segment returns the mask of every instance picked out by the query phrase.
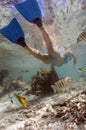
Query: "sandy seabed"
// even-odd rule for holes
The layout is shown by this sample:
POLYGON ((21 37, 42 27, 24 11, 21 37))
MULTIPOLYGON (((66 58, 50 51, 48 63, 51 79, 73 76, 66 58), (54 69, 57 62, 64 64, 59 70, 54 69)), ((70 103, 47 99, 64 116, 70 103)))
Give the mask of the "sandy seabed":
POLYGON ((77 83, 77 82, 73 84, 69 90, 65 92, 54 94, 50 96, 42 97, 38 97, 34 95, 30 94, 28 88, 30 88, 30 84, 27 84, 21 81, 19 81, 19 83, 21 87, 18 89, 7 94, 6 94, 0 98, 0 130, 86 130, 86 83, 84 82, 77 83), (26 97, 27 101, 28 101, 28 105, 26 108, 22 108, 17 106, 16 105, 11 103, 10 98, 14 93, 17 93, 26 97))

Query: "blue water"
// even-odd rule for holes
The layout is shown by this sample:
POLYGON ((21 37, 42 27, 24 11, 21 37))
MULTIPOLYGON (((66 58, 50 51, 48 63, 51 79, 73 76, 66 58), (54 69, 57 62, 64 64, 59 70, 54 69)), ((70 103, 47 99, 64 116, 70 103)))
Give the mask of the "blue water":
MULTIPOLYGON (((55 69, 57 73, 60 78, 63 77, 68 76, 72 78, 74 80, 76 80, 82 77, 83 78, 85 78, 86 76, 86 45, 79 45, 79 46, 77 45, 73 50, 73 52, 75 55, 77 59, 77 62, 74 66, 73 64, 73 60, 72 60, 68 63, 61 66, 62 67, 57 67, 56 65, 55 69), (81 67, 85 68, 85 71, 84 71, 80 73, 80 72, 77 70, 81 67)), ((23 77, 25 81, 26 80, 27 82, 28 78, 30 81, 31 76, 35 74, 39 69, 39 68, 43 67, 46 68, 50 68, 50 65, 43 64, 43 63, 36 59, 32 56, 33 57, 28 57, 31 58, 27 60, 27 57, 26 60, 26 67, 27 65, 30 70, 30 72, 28 73, 24 73, 23 77)))
POLYGON ((77 47, 76 45, 74 49, 73 47, 73 52, 75 55, 77 59, 77 63, 74 65, 73 66, 73 61, 72 60, 68 63, 66 64, 61 67, 56 68, 56 70, 58 74, 60 77, 69 76, 73 78, 75 80, 82 77, 85 78, 86 76, 86 45, 77 45, 77 47), (77 70, 81 67, 85 68, 85 71, 81 72, 80 72, 77 70))
MULTIPOLYGON (((22 77, 23 81, 27 82, 31 81, 31 77, 36 74, 38 70, 42 67, 50 69, 50 65, 47 65, 42 62, 39 60, 35 58, 29 54, 21 48, 19 48, 13 51, 7 51, 7 53, 5 52, 4 60, 2 57, 0 60, 0 68, 7 68, 9 71, 9 75, 8 79, 11 78, 15 78, 23 76, 22 77)), ((69 63, 65 64, 60 67, 57 67, 56 65, 55 69, 57 73, 60 78, 63 77, 68 76, 72 78, 74 80, 76 80, 82 77, 83 78, 85 78, 86 76, 86 45, 79 45, 75 46, 72 50, 75 55, 77 58, 77 62, 74 66, 73 64, 73 60, 69 61, 69 63), (78 68, 79 68, 81 67, 85 68, 85 71, 84 71, 80 73, 78 72, 78 68)))

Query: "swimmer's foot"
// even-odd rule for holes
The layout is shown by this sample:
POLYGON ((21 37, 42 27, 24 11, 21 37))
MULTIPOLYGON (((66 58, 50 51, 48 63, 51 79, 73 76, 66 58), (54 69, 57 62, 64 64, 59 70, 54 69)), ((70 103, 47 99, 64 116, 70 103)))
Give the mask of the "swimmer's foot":
POLYGON ((42 27, 42 20, 39 18, 37 18, 33 20, 33 23, 37 25, 39 28, 42 27))
POLYGON ((20 37, 17 41, 17 43, 23 47, 27 46, 26 45, 25 40, 23 37, 20 37))

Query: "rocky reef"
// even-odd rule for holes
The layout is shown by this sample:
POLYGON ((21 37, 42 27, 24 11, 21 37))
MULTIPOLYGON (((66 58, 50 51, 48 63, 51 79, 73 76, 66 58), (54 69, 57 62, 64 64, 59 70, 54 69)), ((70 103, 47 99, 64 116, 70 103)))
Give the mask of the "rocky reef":
MULTIPOLYGON (((38 95, 42 96, 52 94, 53 92, 53 90, 51 86, 52 85, 59 80, 59 78, 56 72, 54 71, 56 70, 51 70, 44 68, 42 68, 38 70, 36 75, 33 76, 31 80, 31 84, 30 82, 31 86, 29 90, 29 87, 26 93, 26 94, 30 94, 28 93, 35 95, 39 96, 38 95)), ((8 75, 8 71, 4 69, 5 70, 1 70, 0 72, 2 73, 0 73, 1 79, 0 78, 1 82, 0 81, 1 85, 0 90, 1 90, 0 95, 1 96, 5 94, 9 93, 15 90, 21 90, 19 89, 23 88, 23 84, 24 86, 27 84, 28 86, 28 83, 25 84, 25 82, 24 85, 22 79, 23 78, 18 77, 18 78, 11 79, 7 81, 6 81, 3 83, 4 78, 8 75)))
POLYGON ((47 95, 52 93, 53 91, 51 87, 51 85, 52 85, 57 81, 59 80, 57 73, 56 74, 55 70, 50 70, 43 68, 41 68, 37 73, 36 75, 32 77, 31 86, 31 92, 32 94, 41 95, 47 95))
POLYGON ((58 87, 64 88, 71 79, 70 79, 66 77, 65 80, 64 84, 62 83, 64 80, 59 78, 57 74, 54 70, 50 70, 45 68, 40 68, 37 72, 32 78, 30 83, 26 83, 21 80, 23 79, 16 78, 9 81, 3 83, 2 87, 0 89, 3 88, 3 92, 0 102, 0 130, 27 130, 31 129, 32 130, 67 130, 65 129, 72 130, 85 130, 86 128, 86 83, 86 79, 78 82, 73 81, 69 90, 70 91, 68 91, 52 94, 53 92, 52 85, 58 89, 58 87), (17 94, 22 96, 26 98, 27 102, 27 106, 24 110, 24 108, 20 107, 16 104, 11 103, 11 98, 15 95, 13 94, 17 94), (60 86, 57 85, 60 83, 60 86), (38 96, 41 95, 42 97, 38 96))
MULTIPOLYGON (((41 130, 86 130, 86 86, 84 85, 82 81, 82 87, 81 85, 79 86, 74 84, 74 86, 69 92, 56 94, 54 95, 41 98, 41 99, 38 97, 38 100, 34 100, 37 96, 32 98, 32 95, 27 94, 29 95, 25 96, 24 93, 25 90, 26 92, 26 87, 24 83, 22 81, 21 84, 22 88, 21 89, 21 95, 24 95, 26 98, 28 102, 28 104, 27 108, 20 108, 11 103, 8 94, 3 96, 0 101, 0 130, 41 130), (31 98, 32 102, 30 102, 29 102, 31 98), (34 104, 33 102, 34 101, 34 104)), ((19 93, 20 91, 18 88, 15 93, 19 93)), ((31 86, 27 86, 27 90, 29 87, 31 86)), ((20 82, 19 80, 18 84, 20 82)), ((13 94, 11 93, 10 93, 11 95, 13 94)))
POLYGON ((17 81, 18 80, 13 80, 15 79, 8 81, 7 80, 4 84, 3 82, 3 85, 0 85, 0 97, 11 92, 20 88, 21 87, 17 81))
POLYGON ((0 85, 4 84, 3 83, 4 78, 8 76, 8 74, 9 74, 7 69, 1 69, 0 72, 0 85))

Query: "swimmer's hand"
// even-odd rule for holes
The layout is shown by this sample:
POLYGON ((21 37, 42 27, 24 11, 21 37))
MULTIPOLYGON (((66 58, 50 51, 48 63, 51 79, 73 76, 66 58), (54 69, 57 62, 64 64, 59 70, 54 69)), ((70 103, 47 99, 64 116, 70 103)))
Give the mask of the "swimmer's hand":
POLYGON ((42 20, 39 18, 37 18, 33 20, 33 23, 37 25, 39 28, 42 27, 42 20))
POLYGON ((73 65, 75 65, 77 61, 75 56, 72 52, 68 51, 65 53, 71 58, 73 58, 73 65))

